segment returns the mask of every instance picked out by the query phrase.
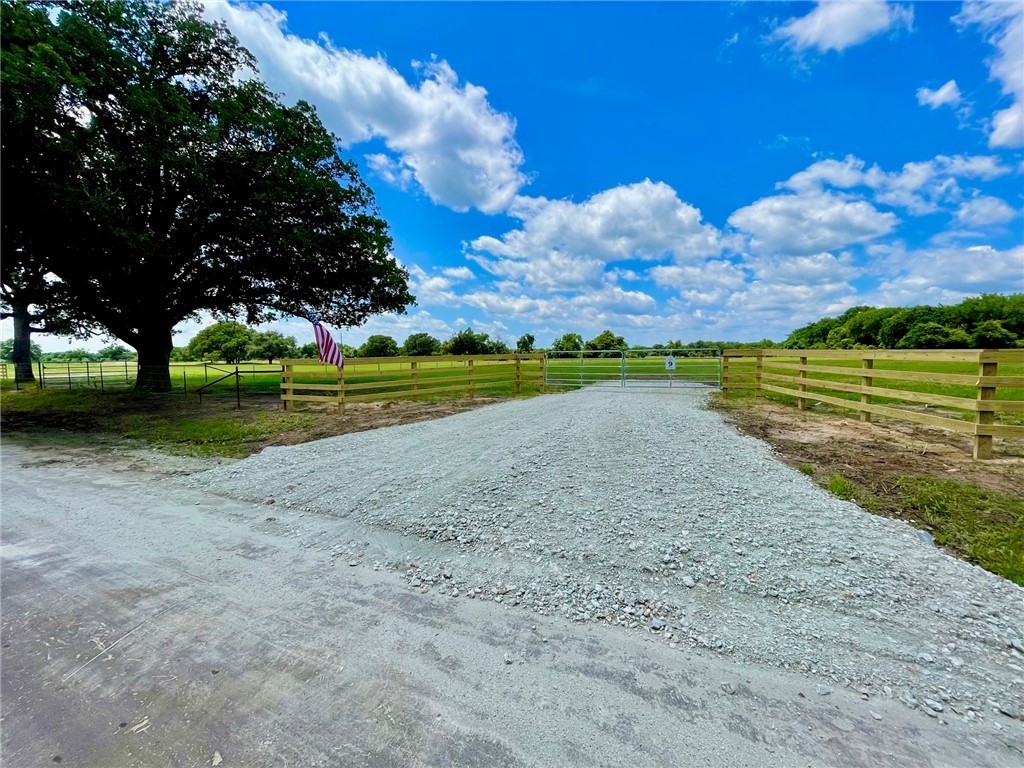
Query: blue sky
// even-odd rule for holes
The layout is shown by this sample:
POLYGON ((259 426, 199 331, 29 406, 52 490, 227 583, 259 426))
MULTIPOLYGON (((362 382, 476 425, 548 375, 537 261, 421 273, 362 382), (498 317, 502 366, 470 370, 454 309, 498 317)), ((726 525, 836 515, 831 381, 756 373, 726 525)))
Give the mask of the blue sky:
MULTIPOLYGON (((371 185, 394 236, 394 257, 409 269, 418 303, 405 316, 380 316, 344 335, 354 345, 376 332, 403 338, 420 330, 442 338, 468 325, 511 342, 530 331, 542 346, 568 330, 590 338, 606 327, 638 344, 678 339, 780 340, 798 326, 858 304, 885 306, 956 302, 969 294, 1024 291, 1024 186, 1024 3, 766 3, 225 3, 206 0, 208 17, 224 20, 260 63, 260 74, 286 101, 309 100, 371 185)), ((304 320, 273 324, 304 343, 313 337, 304 320)), ((40 336, 44 349, 66 348, 68 341, 40 336)), ((202 324, 187 324, 175 343, 184 343, 202 324)))

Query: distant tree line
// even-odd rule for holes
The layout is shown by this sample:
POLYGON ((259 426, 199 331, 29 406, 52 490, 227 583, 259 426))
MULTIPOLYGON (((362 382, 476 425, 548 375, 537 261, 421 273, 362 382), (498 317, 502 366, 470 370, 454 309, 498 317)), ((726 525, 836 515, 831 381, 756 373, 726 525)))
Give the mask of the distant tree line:
POLYGON ((614 334, 609 330, 605 330, 587 342, 579 333, 567 333, 553 340, 550 351, 568 352, 583 351, 601 351, 616 355, 622 351, 635 351, 642 356, 644 352, 651 351, 655 352, 692 349, 772 348, 778 345, 768 338, 753 342, 698 340, 684 343, 680 340, 670 340, 665 343, 641 344, 629 345, 623 337, 614 334))
MULTIPOLYGON (((59 352, 43 352, 37 343, 32 343, 30 356, 31 362, 96 362, 137 360, 137 353, 122 345, 113 344, 94 352, 79 348, 75 348, 59 352)), ((14 340, 8 339, 0 343, 0 359, 4 362, 13 362, 14 340)))
POLYGON ((804 349, 821 348, 849 349, 862 348, 921 349, 1024 347, 1024 294, 984 294, 951 306, 918 306, 907 308, 878 308, 867 306, 853 307, 838 317, 822 319, 794 331, 781 345, 786 348, 804 349))

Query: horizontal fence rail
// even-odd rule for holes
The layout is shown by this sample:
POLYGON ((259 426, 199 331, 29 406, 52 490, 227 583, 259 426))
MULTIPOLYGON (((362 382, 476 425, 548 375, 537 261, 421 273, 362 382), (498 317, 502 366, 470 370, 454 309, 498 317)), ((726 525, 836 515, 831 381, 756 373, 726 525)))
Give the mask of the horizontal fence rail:
POLYGON ((524 387, 542 389, 544 382, 544 354, 511 354, 465 356, 449 355, 411 357, 346 358, 342 369, 313 360, 282 360, 281 398, 286 409, 290 403, 301 402, 335 403, 342 413, 347 403, 365 402, 457 392, 462 392, 473 396, 479 392, 510 387, 519 395, 524 387))
POLYGON ((798 409, 805 409, 809 400, 857 411, 864 422, 874 415, 939 427, 973 436, 973 456, 977 459, 993 459, 993 438, 1024 438, 1024 427, 1019 423, 1024 413, 1024 349, 979 350, 795 350, 739 349, 723 351, 723 394, 746 392, 759 396, 766 392, 795 398, 798 409))

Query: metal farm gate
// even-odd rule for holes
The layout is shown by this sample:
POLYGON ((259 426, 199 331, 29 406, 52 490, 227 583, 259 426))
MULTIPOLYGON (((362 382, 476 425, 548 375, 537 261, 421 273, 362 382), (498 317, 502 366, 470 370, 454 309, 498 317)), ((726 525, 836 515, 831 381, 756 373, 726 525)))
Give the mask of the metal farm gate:
POLYGON ((664 388, 694 386, 721 388, 722 375, 721 352, 716 348, 673 349, 585 350, 564 352, 554 351, 545 353, 545 385, 554 387, 599 385, 625 388, 644 387, 664 388))

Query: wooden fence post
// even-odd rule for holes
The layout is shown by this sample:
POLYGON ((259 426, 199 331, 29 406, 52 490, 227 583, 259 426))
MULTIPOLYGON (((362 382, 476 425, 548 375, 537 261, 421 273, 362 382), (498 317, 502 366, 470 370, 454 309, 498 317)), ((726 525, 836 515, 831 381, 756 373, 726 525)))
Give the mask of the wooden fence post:
POLYGON ((339 396, 338 402, 340 415, 345 413, 345 393, 344 370, 343 366, 340 368, 336 368, 336 381, 339 386, 338 392, 339 396))
POLYGON ((468 391, 471 398, 475 397, 473 380, 474 364, 474 360, 471 358, 467 360, 467 371, 468 391))
MULTIPOLYGON (((874 360, 870 358, 862 358, 862 369, 869 372, 873 367, 874 360)), ((871 404, 873 396, 869 393, 861 393, 860 401, 864 404, 871 404)), ((867 387, 871 387, 874 379, 870 376, 862 376, 861 381, 862 386, 867 387)), ((867 411, 861 411, 860 415, 860 420, 866 422, 870 422, 872 414, 867 411)))
POLYGON ((762 386, 763 362, 763 350, 757 350, 756 353, 755 376, 755 398, 759 397, 763 397, 762 386))
POLYGON ((728 397, 729 389, 729 379, 730 375, 729 370, 729 362, 732 357, 723 350, 721 360, 721 389, 723 397, 728 397))
MULTIPOLYGON (((979 362, 979 378, 977 388, 976 409, 976 431, 979 426, 993 424, 995 414, 992 406, 988 403, 996 399, 996 387, 986 383, 985 379, 997 375, 998 362, 979 362)), ((993 458, 993 439, 991 435, 983 435, 975 432, 973 446, 973 458, 984 460, 993 458)))
POLYGON ((540 376, 539 393, 545 393, 546 377, 546 364, 547 358, 545 353, 539 360, 540 376))
MULTIPOLYGON (((807 366, 808 359, 805 355, 799 358, 801 369, 798 373, 798 377, 802 380, 798 387, 799 391, 802 393, 806 393, 807 386, 805 382, 807 378, 807 371, 802 369, 807 366)), ((798 410, 806 410, 806 404, 807 402, 805 398, 798 398, 798 410)))
POLYGON ((291 375, 290 371, 292 367, 290 364, 283 363, 282 366, 281 391, 282 401, 282 407, 285 412, 288 408, 288 400, 284 399, 285 396, 291 394, 291 389, 285 385, 291 383, 291 375))
POLYGON ((417 382, 418 374, 417 370, 418 368, 418 362, 413 359, 410 363, 411 376, 412 384, 412 388, 414 391, 418 390, 418 380, 417 382))

